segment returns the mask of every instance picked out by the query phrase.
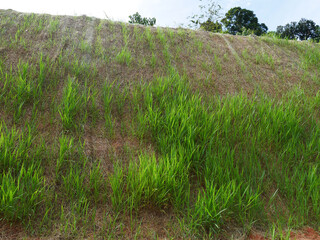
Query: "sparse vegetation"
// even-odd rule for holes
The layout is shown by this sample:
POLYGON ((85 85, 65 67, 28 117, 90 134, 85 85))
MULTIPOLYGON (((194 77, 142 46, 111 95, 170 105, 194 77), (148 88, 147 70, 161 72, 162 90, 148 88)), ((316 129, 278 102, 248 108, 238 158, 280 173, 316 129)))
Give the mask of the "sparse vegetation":
POLYGON ((128 66, 129 66, 132 60, 132 57, 130 51, 125 47, 117 54, 116 59, 116 61, 122 64, 124 64, 128 66))
MULTIPOLYGON (((314 43, 290 41, 271 36, 265 36, 258 39, 240 36, 229 36, 189 30, 145 27, 102 20, 84 19, 88 24, 81 31, 66 27, 63 17, 52 17, 48 15, 24 14, 0 10, 0 224, 3 236, 12 238, 11 229, 17 229, 18 238, 58 236, 65 239, 100 238, 123 239, 132 238, 151 239, 155 238, 182 239, 235 239, 234 230, 245 238, 258 227, 270 239, 288 239, 291 234, 305 226, 320 230, 320 140, 319 45, 314 43), (95 42, 90 42, 86 36, 91 32, 96 35, 95 42)), ((74 21, 83 21, 84 17, 75 17, 74 21)))

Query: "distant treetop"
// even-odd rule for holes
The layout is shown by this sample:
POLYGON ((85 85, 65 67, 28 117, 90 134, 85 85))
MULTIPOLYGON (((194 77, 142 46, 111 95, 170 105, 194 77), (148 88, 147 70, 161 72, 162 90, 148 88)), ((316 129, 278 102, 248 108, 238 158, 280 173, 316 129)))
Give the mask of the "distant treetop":
POLYGON ((278 26, 277 29, 277 33, 281 38, 285 38, 293 40, 294 39, 307 40, 311 39, 316 41, 319 42, 320 36, 320 27, 313 21, 302 18, 297 24, 297 22, 293 22, 289 23, 284 26, 278 26))
POLYGON ((263 34, 267 32, 268 28, 264 23, 260 24, 258 21, 258 19, 255 14, 251 10, 243 9, 239 7, 234 7, 229 10, 221 21, 227 29, 229 33, 234 34, 243 34, 244 31, 250 31, 258 36, 263 34))
MULTIPOLYGON (((194 28, 200 28, 206 31, 217 32, 221 32, 222 30, 222 25, 220 22, 221 17, 222 19, 222 15, 220 13, 222 7, 213 0, 209 0, 206 4, 201 4, 200 3, 199 8, 201 12, 200 14, 195 14, 189 17, 190 21, 189 27, 194 28)), ((200 0, 198 1, 202 2, 204 1, 200 0)))
MULTIPOLYGON (((196 14, 189 17, 190 21, 189 27, 196 28, 200 28, 207 31, 216 32, 221 32, 225 30, 231 34, 241 34, 245 35, 252 34, 261 35, 268 32, 268 27, 263 23, 259 24, 257 16, 252 11, 238 7, 232 8, 226 13, 224 18, 222 20, 222 16, 220 12, 222 8, 215 0, 208 0, 207 5, 203 4, 199 5, 200 10, 200 14, 196 14)), ((199 0, 200 2, 204 2, 203 0, 199 0)))
POLYGON ((134 14, 129 16, 129 23, 138 24, 149 26, 152 26, 156 24, 156 18, 145 18, 147 17, 142 18, 142 16, 137 12, 134 14))

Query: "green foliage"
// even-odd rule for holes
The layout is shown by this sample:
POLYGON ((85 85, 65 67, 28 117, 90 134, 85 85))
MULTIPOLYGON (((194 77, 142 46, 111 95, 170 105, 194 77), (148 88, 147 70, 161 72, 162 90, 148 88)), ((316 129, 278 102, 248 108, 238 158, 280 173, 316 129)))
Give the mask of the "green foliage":
POLYGON ((0 179, 0 214, 4 216, 4 219, 9 220, 18 220, 23 221, 33 217, 37 214, 37 209, 40 203, 44 200, 45 196, 44 188, 45 182, 42 174, 42 170, 37 166, 31 165, 26 169, 23 164, 18 174, 16 175, 11 172, 3 173, 0 179))
POLYGON ((71 166, 66 174, 62 176, 62 183, 63 191, 69 199, 74 200, 85 199, 87 194, 88 189, 85 185, 85 176, 78 167, 72 166, 71 166))
MULTIPOLYGON (((189 17, 190 21, 189 27, 195 28, 199 28, 200 27, 207 31, 218 30, 220 29, 220 25, 219 20, 221 19, 220 10, 222 9, 221 6, 214 1, 213 0, 209 0, 207 4, 208 5, 202 4, 200 4, 199 7, 201 13, 199 14, 193 14, 195 15, 189 17)), ((200 0, 201 3, 204 0, 200 0)))
POLYGON ((83 39, 80 41, 80 47, 79 45, 80 50, 84 53, 90 53, 91 47, 89 43, 83 39))
POLYGON ((136 178, 148 182, 137 184, 135 178, 129 178, 127 183, 134 185, 130 191, 135 190, 133 194, 137 198, 132 205, 140 203, 158 197, 152 194, 153 191, 160 191, 164 186, 163 193, 158 192, 160 199, 152 200, 154 204, 164 205, 171 203, 177 208, 189 205, 188 199, 190 198, 189 191, 190 172, 195 172, 203 182, 207 182, 206 194, 199 194, 197 203, 192 211, 193 225, 198 228, 217 229, 223 218, 221 212, 227 211, 225 217, 236 214, 242 215, 245 211, 248 217, 252 215, 251 210, 260 204, 259 195, 259 190, 253 191, 246 180, 242 179, 244 176, 240 169, 234 170, 226 174, 227 169, 234 169, 230 166, 234 163, 235 157, 229 150, 221 145, 224 141, 218 137, 228 133, 218 133, 228 129, 218 125, 225 122, 214 113, 207 112, 202 104, 200 96, 192 96, 181 78, 173 73, 170 78, 160 78, 158 83, 151 86, 145 95, 147 125, 160 152, 170 158, 159 159, 157 164, 149 161, 148 165, 140 161, 140 168, 129 169, 129 173, 140 176, 136 178), (166 179, 166 175, 178 177, 179 181, 166 179), (177 188, 169 188, 171 180, 177 188), (160 185, 161 181, 166 181, 168 186, 160 185), (162 169, 167 169, 168 173, 161 173, 162 169), (139 186, 144 186, 147 188, 139 190, 139 186), (152 182, 159 178, 160 182, 152 182), (163 198, 168 202, 163 203, 163 198), (147 195, 148 200, 144 199, 147 195), (234 206, 236 201, 238 205, 234 206), (200 176, 204 176, 203 180, 200 176))
POLYGON ((27 162, 30 154, 30 150, 34 139, 32 135, 30 126, 27 126, 26 130, 21 132, 14 127, 8 129, 6 125, 1 122, 0 125, 0 167, 1 171, 19 171, 20 167, 27 162))
POLYGON ((112 119, 112 106, 111 104, 113 100, 113 88, 114 82, 110 83, 106 82, 104 86, 103 87, 102 98, 104 105, 105 128, 106 127, 108 133, 112 136, 113 136, 114 130, 113 131, 114 123, 112 119))
POLYGON ((83 111, 89 99, 87 89, 86 87, 82 90, 78 81, 68 76, 68 81, 66 86, 64 87, 63 92, 62 99, 61 103, 59 107, 59 113, 63 126, 66 130, 70 130, 78 127, 75 121, 77 116, 84 122, 87 116, 86 112, 83 111), (78 115, 82 112, 81 116, 78 115))
POLYGON ((56 33, 59 28, 59 23, 60 25, 59 19, 55 19, 51 21, 49 27, 49 31, 48 29, 50 37, 52 40, 55 33, 56 33))
POLYGON ((110 177, 110 184, 112 192, 111 197, 111 202, 113 207, 115 211, 119 212, 124 209, 123 208, 125 203, 125 195, 124 191, 125 187, 125 179, 124 171, 122 167, 119 163, 115 163, 114 166, 114 172, 110 177))
MULTIPOLYGON (((317 88, 309 89, 319 83, 320 51, 318 45, 281 39, 274 33, 258 39, 268 43, 268 49, 237 49, 256 78, 260 70, 271 75, 272 69, 283 81, 296 70, 300 73, 294 79, 302 84, 308 83, 307 92, 297 88, 276 98, 265 95, 259 90, 255 93, 237 93, 236 89, 243 79, 241 75, 231 88, 235 90, 231 95, 210 94, 211 91, 224 92, 223 87, 230 83, 226 78, 231 73, 225 65, 234 61, 233 56, 213 48, 217 44, 206 44, 209 36, 197 36, 196 31, 141 27, 102 21, 89 24, 97 30, 97 45, 91 47, 71 28, 58 35, 60 20, 47 21, 46 16, 40 21, 36 15, 13 14, 18 18, 8 22, 9 14, 1 14, 0 27, 0 51, 8 54, 0 59, 0 103, 4 110, 0 112, 2 120, 0 125, 0 220, 6 225, 24 224, 26 230, 25 237, 49 237, 53 234, 64 239, 101 238, 139 238, 140 219, 144 225, 144 214, 163 212, 160 217, 173 214, 173 220, 168 222, 166 238, 219 239, 230 226, 249 231, 251 227, 265 230, 272 224, 272 237, 283 238, 290 235, 284 227, 318 226, 320 221, 320 153, 320 130, 319 125, 320 93, 314 94, 317 88), (35 55, 28 59, 31 50, 29 38, 49 41, 42 45, 37 43, 36 48, 52 55, 52 61, 35 55), (56 55, 49 44, 63 37, 62 51, 56 55), (89 62, 82 58, 88 53, 96 53, 89 62), (109 47, 118 37, 123 46, 117 50, 118 44, 109 47), (300 58, 287 65, 287 55, 300 58), (16 53, 26 54, 21 60, 12 58, 16 53), (76 35, 81 38, 76 43, 71 42, 76 35), (288 54, 275 57, 283 49, 288 54), (31 120, 40 124, 24 124, 31 120), (96 116, 97 124, 89 122, 96 116), (206 82, 193 81, 198 77, 206 82), (119 66, 117 62, 131 67, 119 66), (275 228, 280 228, 278 236, 275 228)), ((216 19, 207 17, 197 25, 209 31, 221 30, 221 26, 216 19)), ((250 86, 267 86, 265 82, 246 82, 244 88, 250 91, 250 86)), ((251 34, 253 30, 242 26, 242 35, 251 34)), ((142 238, 158 238, 147 233, 142 238)), ((239 38, 229 38, 235 43, 239 38)), ((254 38, 246 38, 251 44, 254 38)), ((247 70, 243 63, 240 69, 247 70)), ((234 74, 241 74, 237 68, 234 74)))
POLYGON ((32 104, 36 105, 42 96, 44 88, 44 83, 47 73, 49 63, 49 59, 47 57, 46 63, 43 59, 42 53, 36 66, 27 62, 20 61, 17 65, 17 73, 13 74, 12 67, 8 74, 5 74, 0 78, 2 83, 2 88, 0 92, 0 102, 4 103, 7 108, 13 111, 14 117, 15 122, 18 122, 25 113, 26 107, 32 104))
POLYGON ((266 53, 260 53, 262 54, 257 53, 255 57, 256 63, 259 64, 263 63, 268 64, 273 70, 275 66, 275 64, 274 60, 272 56, 266 53))
POLYGON ((296 39, 296 28, 297 24, 296 22, 292 22, 289 24, 284 25, 286 26, 278 26, 277 29, 277 33, 281 38, 285 38, 293 40, 294 39, 296 39))
MULTIPOLYGON (((158 205, 161 209, 171 204, 176 208, 186 208, 192 227, 217 233, 223 224, 231 218, 244 224, 256 221, 264 222, 264 203, 261 197, 269 191, 265 186, 276 183, 281 195, 286 196, 290 209, 299 215, 298 219, 304 219, 308 216, 317 219, 320 208, 312 198, 319 199, 320 178, 315 176, 319 171, 318 159, 320 147, 319 143, 320 131, 318 125, 309 116, 312 108, 319 105, 317 97, 307 100, 303 93, 296 92, 279 102, 264 96, 249 98, 242 94, 213 99, 209 105, 203 104, 200 96, 191 94, 182 77, 171 71, 170 77, 160 78, 146 89, 144 96, 144 106, 138 118, 142 125, 149 131, 157 149, 161 155, 156 161, 141 154, 139 165, 132 161, 127 169, 121 173, 128 176, 120 189, 127 187, 127 195, 122 193, 121 198, 128 199, 128 209, 138 209, 140 203, 158 205), (190 205, 189 185, 194 173, 198 177, 201 187, 194 205, 190 205), (167 175, 178 177, 181 181, 174 184, 178 188, 171 188, 169 183, 176 180, 167 179, 167 175), (308 102, 313 102, 309 108, 302 107, 308 102), (296 98, 305 99, 297 105, 296 98), (166 181, 168 186, 162 185, 161 181, 166 181), (184 170, 179 170, 181 162, 184 170), (145 117, 140 115, 144 111, 145 117), (179 197, 180 203, 176 204, 179 197)), ((272 60, 268 57, 263 57, 268 64, 272 60)))
POLYGON ((319 43, 320 41, 320 27, 318 24, 316 28, 315 35, 316 35, 314 39, 313 38, 314 41, 319 43))
POLYGON ((221 61, 219 57, 218 58, 217 54, 214 54, 214 61, 216 70, 220 73, 221 73, 222 69, 221 61))
POLYGON ((236 8, 231 8, 225 15, 225 17, 221 21, 230 33, 235 35, 236 34, 242 34, 245 29, 253 31, 257 36, 262 35, 262 34, 267 32, 268 28, 267 27, 264 23, 260 24, 258 23, 258 19, 252 11, 238 7, 234 7, 236 8))
POLYGON ((105 201, 106 195, 105 190, 105 186, 106 182, 103 175, 102 174, 100 162, 96 162, 98 163, 94 163, 91 168, 89 174, 89 182, 88 184, 90 193, 91 193, 93 199, 97 202, 100 200, 105 201))
POLYGON ((217 232, 219 231, 224 221, 228 216, 232 216, 234 210, 247 212, 251 208, 255 207, 259 202, 259 192, 250 192, 248 185, 247 191, 242 191, 241 186, 234 181, 228 182, 230 183, 222 186, 223 187, 218 188, 214 182, 206 179, 205 184, 206 192, 199 192, 194 208, 192 215, 192 224, 197 228, 203 229, 204 231, 217 232))
POLYGON ((149 46, 152 51, 155 49, 155 45, 154 36, 151 31, 150 28, 151 27, 146 27, 145 30, 144 34, 148 43, 149 46))
POLYGON ((127 173, 127 179, 128 207, 129 211, 136 210, 143 207, 144 205, 157 206, 161 208, 165 208, 171 205, 171 204, 177 207, 185 205, 186 197, 183 193, 187 191, 189 187, 188 179, 187 178, 188 164, 182 157, 183 155, 176 150, 172 149, 172 152, 165 157, 161 159, 156 160, 155 156, 140 155, 138 164, 132 161, 129 165, 127 173))
POLYGON ((301 64, 303 68, 303 69, 307 70, 311 68, 319 69, 320 65, 320 48, 316 46, 314 47, 309 47, 303 51, 303 55, 302 53, 300 57, 301 59, 301 64))
POLYGON ((150 63, 153 69, 155 69, 157 61, 157 58, 155 54, 154 53, 153 51, 152 54, 151 58, 150 63))
POLYGON ((40 167, 39 154, 41 147, 34 144, 34 138, 31 127, 28 124, 23 128, 19 130, 15 127, 9 128, 2 122, 0 125, 0 166, 1 170, 0 177, 0 214, 5 220, 14 221, 18 220, 24 223, 26 223, 37 215, 41 202, 45 200, 45 182, 42 168, 40 167))
POLYGON ((74 146, 74 140, 75 139, 71 138, 70 139, 64 135, 59 138, 59 143, 60 145, 59 150, 59 154, 57 158, 56 162, 55 171, 57 180, 61 174, 62 170, 66 168, 68 164, 68 160, 75 151, 74 146))
POLYGON ((317 35, 317 28, 319 28, 319 27, 314 21, 305 19, 303 18, 298 22, 297 29, 296 33, 300 40, 316 39, 320 35, 317 35))
POLYGON ((142 16, 137 12, 134 14, 129 16, 129 23, 135 23, 148 26, 154 26, 156 23, 156 18, 145 18, 147 17, 142 18, 142 16))
POLYGON ((200 28, 206 31, 215 32, 222 32, 222 24, 220 22, 216 21, 217 22, 212 22, 212 21, 208 19, 207 21, 200 24, 200 28))
POLYGON ((116 59, 117 62, 129 66, 132 60, 131 52, 129 51, 127 47, 123 47, 121 51, 117 54, 116 59))
POLYGON ((289 23, 284 26, 278 26, 277 29, 277 34, 282 38, 295 39, 306 40, 311 39, 317 41, 319 41, 320 36, 320 32, 319 28, 320 28, 314 21, 302 18, 298 23, 294 22, 289 23))

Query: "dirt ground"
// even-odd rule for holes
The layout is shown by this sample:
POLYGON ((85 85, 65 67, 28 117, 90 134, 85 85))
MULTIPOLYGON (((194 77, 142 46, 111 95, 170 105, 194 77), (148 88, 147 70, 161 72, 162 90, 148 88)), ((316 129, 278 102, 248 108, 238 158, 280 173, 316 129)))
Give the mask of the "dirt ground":
MULTIPOLYGON (((314 230, 313 228, 309 227, 305 227, 305 228, 299 231, 294 231, 290 233, 290 235, 289 239, 292 240, 320 240, 320 233, 314 230)), ((265 237, 265 235, 263 233, 259 232, 254 232, 250 234, 248 239, 253 240, 269 240, 272 238, 265 237)), ((283 236, 285 236, 286 238, 287 235, 284 231, 283 236)))

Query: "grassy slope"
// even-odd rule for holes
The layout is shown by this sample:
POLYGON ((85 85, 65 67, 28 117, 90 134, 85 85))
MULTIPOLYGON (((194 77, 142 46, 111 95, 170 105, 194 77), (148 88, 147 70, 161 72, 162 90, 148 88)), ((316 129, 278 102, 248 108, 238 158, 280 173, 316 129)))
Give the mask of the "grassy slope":
POLYGON ((0 115, 2 120, 0 130, 0 156, 1 176, 0 215, 6 230, 2 233, 5 237, 11 234, 66 237, 152 238, 157 237, 191 238, 216 236, 227 238, 244 236, 252 229, 261 229, 274 238, 281 238, 282 229, 299 228, 308 224, 319 231, 320 201, 320 179, 319 175, 320 129, 319 123, 320 97, 318 93, 320 82, 320 47, 316 44, 275 39, 224 35, 181 29, 151 28, 90 18, 26 14, 0 10, 0 115), (12 222, 17 230, 6 227, 12 222))

